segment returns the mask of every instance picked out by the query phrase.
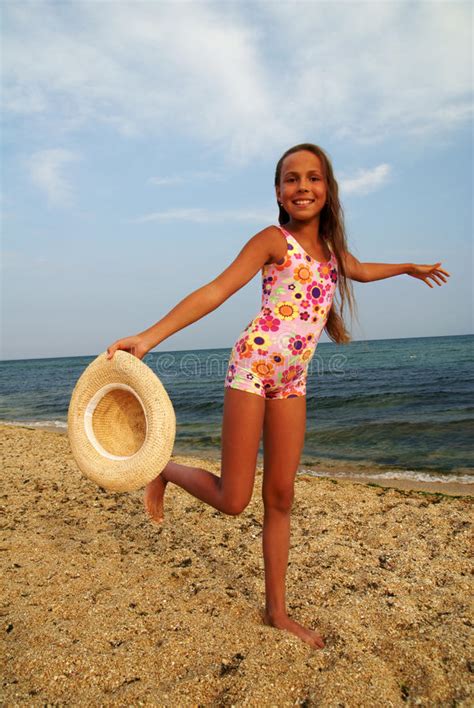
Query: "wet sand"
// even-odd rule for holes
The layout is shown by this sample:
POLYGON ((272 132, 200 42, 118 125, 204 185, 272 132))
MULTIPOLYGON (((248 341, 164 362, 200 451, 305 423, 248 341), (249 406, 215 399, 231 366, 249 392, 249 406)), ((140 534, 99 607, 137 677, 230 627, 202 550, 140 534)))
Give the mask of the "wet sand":
MULTIPOLYGON (((473 705, 471 545, 473 497, 392 488, 396 480, 384 480, 389 487, 337 479, 297 475, 286 595, 290 616, 318 630, 327 641, 324 650, 313 649, 292 635, 263 625, 260 613, 264 605, 261 480, 259 467, 252 502, 242 514, 232 518, 212 509, 173 485, 167 487, 164 526, 152 525, 143 510, 141 491, 128 494, 110 493, 88 481, 76 468, 66 435, 23 427, 0 426, 3 471, 1 560, 4 589, 2 596, 2 702, 6 705, 33 705, 294 706, 340 706, 473 705)), ((175 461, 194 463, 219 473, 219 461, 176 456, 175 461)))

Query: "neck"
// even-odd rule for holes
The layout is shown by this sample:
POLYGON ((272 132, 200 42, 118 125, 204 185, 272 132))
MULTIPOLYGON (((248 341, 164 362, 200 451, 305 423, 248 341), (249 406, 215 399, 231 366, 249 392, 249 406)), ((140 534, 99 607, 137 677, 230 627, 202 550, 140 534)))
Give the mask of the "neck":
POLYGON ((291 217, 289 221, 284 226, 288 228, 292 233, 296 234, 303 239, 313 242, 318 242, 321 240, 319 232, 320 222, 320 215, 319 213, 308 221, 296 220, 291 217))

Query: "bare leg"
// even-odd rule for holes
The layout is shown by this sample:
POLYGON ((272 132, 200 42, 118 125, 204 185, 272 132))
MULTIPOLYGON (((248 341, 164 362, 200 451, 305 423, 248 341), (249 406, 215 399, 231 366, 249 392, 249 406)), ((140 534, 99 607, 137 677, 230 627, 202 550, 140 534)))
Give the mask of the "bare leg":
POLYGON ((225 388, 222 430, 222 452, 220 477, 204 469, 171 462, 166 466, 159 476, 146 487, 144 499, 145 507, 153 520, 159 522, 163 521, 163 497, 167 482, 173 482, 200 500, 227 514, 238 514, 246 507, 252 496, 259 443, 261 438, 266 399, 258 395, 231 388, 225 388))
POLYGON ((264 453, 265 457, 263 487, 264 513, 263 536, 263 547, 265 570, 265 585, 266 603, 263 619, 265 623, 276 628, 290 631, 315 648, 321 648, 325 646, 323 638, 315 631, 305 627, 289 617, 286 610, 285 585, 290 543, 290 517, 294 494, 294 480, 304 442, 306 419, 306 397, 267 400, 264 425, 264 453))

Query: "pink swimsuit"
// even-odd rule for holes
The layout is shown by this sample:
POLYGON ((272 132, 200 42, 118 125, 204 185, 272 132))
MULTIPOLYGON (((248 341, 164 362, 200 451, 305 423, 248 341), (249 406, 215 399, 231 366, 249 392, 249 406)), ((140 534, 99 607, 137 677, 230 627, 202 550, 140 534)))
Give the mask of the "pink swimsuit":
POLYGON ((276 263, 266 264, 262 267, 262 309, 245 329, 236 342, 231 353, 224 386, 239 389, 269 398, 285 398, 305 395, 308 364, 313 355, 328 316, 335 292, 337 280, 337 259, 332 252, 329 262, 318 262, 306 253, 295 238, 281 226, 279 227, 287 239, 287 252, 285 257, 276 263))

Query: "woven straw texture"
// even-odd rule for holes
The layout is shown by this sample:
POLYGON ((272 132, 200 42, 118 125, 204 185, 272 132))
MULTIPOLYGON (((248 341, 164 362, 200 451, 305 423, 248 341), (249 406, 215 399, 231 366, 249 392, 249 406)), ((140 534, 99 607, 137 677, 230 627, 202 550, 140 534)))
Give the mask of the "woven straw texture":
POLYGON ((171 457, 175 438, 176 424, 174 409, 167 393, 161 382, 148 366, 136 357, 119 349, 109 361, 105 352, 98 356, 85 370, 77 382, 72 394, 68 412, 68 435, 73 455, 80 470, 91 480, 106 489, 113 491, 134 491, 146 485, 160 473, 171 457))

